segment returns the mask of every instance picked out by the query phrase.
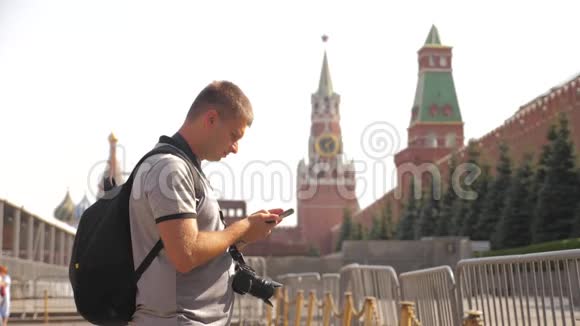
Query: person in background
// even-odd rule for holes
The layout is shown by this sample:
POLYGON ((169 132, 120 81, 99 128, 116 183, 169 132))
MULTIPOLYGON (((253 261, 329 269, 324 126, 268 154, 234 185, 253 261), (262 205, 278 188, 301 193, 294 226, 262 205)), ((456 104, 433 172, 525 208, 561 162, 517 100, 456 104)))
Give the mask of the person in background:
POLYGON ((10 312, 10 291, 11 279, 5 266, 0 266, 0 293, 2 301, 0 305, 0 316, 2 320, 2 326, 6 326, 7 325, 10 312))

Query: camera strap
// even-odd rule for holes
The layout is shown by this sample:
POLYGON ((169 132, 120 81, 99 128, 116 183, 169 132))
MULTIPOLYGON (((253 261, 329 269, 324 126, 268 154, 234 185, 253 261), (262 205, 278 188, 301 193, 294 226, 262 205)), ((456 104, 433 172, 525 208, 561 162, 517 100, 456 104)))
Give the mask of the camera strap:
MULTIPOLYGON (((237 262, 238 264, 243 265, 247 265, 243 257, 243 256, 239 250, 235 245, 231 245, 228 249, 228 251, 233 260, 237 262)), ((225 221, 223 213, 220 208, 219 213, 221 222, 223 223, 224 227, 228 227, 225 221)))

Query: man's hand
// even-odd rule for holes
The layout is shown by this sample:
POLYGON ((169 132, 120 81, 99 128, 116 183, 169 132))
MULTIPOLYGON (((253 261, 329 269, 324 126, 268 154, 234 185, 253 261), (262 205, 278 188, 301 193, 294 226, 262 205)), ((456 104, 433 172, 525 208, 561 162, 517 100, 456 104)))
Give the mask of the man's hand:
POLYGON ((271 209, 269 210, 261 210, 257 212, 252 214, 245 219, 249 225, 247 230, 244 235, 240 238, 243 242, 250 243, 266 238, 270 234, 272 229, 283 220, 278 215, 284 211, 281 209, 271 209), (273 221, 276 223, 271 223, 273 221))

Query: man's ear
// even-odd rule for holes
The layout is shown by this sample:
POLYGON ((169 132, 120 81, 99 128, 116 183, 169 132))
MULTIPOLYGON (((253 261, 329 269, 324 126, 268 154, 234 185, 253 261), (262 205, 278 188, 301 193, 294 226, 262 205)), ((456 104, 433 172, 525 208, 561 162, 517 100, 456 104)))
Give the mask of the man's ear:
POLYGON ((209 109, 204 115, 204 123, 206 126, 207 127, 211 127, 215 125, 216 124, 219 117, 219 116, 218 112, 214 109, 209 109))

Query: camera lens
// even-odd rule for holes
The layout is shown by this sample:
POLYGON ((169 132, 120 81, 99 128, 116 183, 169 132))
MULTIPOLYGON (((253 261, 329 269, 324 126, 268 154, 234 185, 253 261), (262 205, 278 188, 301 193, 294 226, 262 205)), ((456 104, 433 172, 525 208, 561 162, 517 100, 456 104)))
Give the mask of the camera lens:
POLYGON ((263 300, 269 305, 273 305, 269 300, 274 294, 275 288, 283 286, 281 284, 274 281, 261 278, 256 276, 255 272, 247 266, 239 266, 239 269, 235 275, 232 284, 233 290, 237 293, 242 295, 248 293, 263 300))
POLYGON ((273 296, 274 292, 274 288, 270 281, 262 279, 256 279, 254 283, 253 283, 249 292, 254 296, 257 297, 264 299, 268 299, 273 296))
POLYGON ((234 278, 232 284, 233 289, 235 292, 243 295, 249 292, 251 293, 250 291, 252 287, 252 275, 243 272, 239 272, 234 275, 234 278))

